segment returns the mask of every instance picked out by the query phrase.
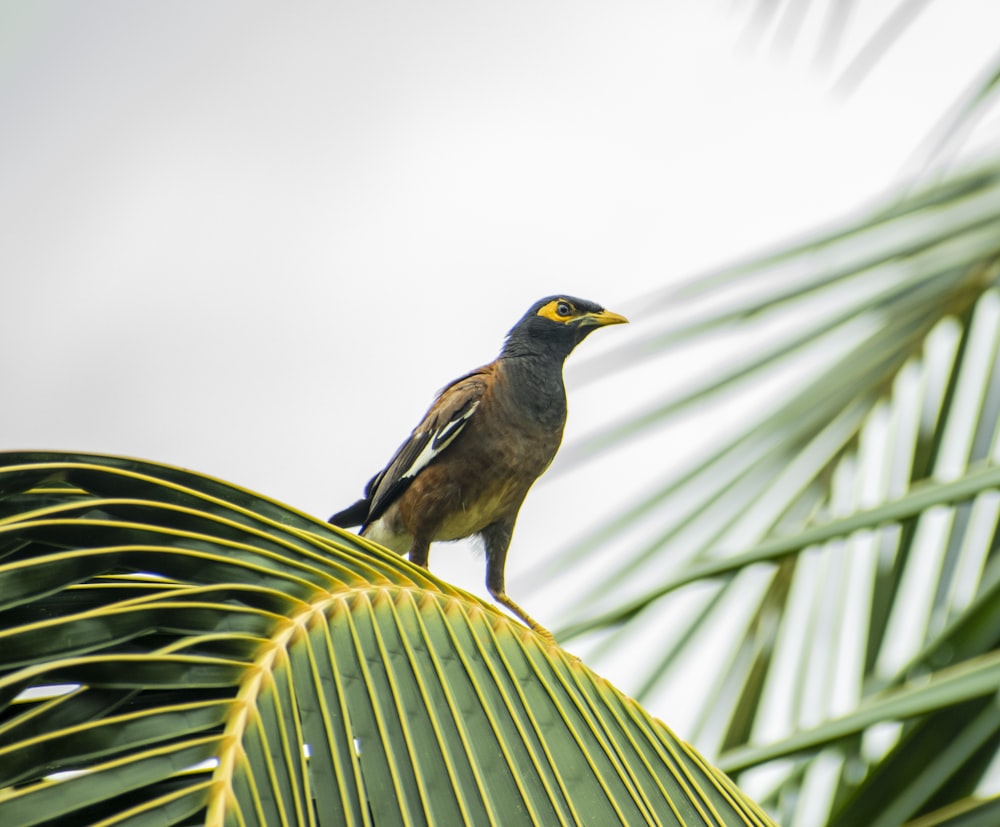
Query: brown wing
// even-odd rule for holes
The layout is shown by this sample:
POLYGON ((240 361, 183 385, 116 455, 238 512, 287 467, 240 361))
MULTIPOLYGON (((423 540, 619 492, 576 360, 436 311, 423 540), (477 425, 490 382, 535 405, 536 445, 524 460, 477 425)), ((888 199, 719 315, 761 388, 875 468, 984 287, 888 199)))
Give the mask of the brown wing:
POLYGON ((385 469, 370 481, 366 489, 366 496, 370 503, 368 515, 361 530, 379 518, 392 503, 399 497, 426 466, 451 445, 475 412, 485 392, 492 366, 484 366, 456 380, 441 391, 421 422, 397 451, 385 469))

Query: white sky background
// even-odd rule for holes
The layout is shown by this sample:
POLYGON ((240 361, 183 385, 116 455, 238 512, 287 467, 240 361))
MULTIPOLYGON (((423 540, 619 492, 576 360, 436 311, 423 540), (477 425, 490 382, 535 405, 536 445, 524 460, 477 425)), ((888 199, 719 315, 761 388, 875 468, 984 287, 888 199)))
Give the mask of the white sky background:
MULTIPOLYGON (((657 392, 656 380, 633 370, 630 384, 573 388, 573 366, 643 330, 642 296, 655 288, 766 248, 858 208, 897 181, 930 130, 995 53, 1000 7, 990 0, 933 2, 855 94, 845 99, 829 92, 839 70, 896 2, 867 2, 832 66, 816 65, 825 10, 808 12, 802 33, 775 47, 775 31, 749 25, 748 2, 316 2, 33 2, 0 5, 0 389, 0 449, 62 449, 122 453, 193 468, 252 488, 323 518, 356 498, 423 413, 437 388, 496 354, 504 333, 536 298, 565 290, 629 315, 634 324, 597 332, 570 358, 568 440, 657 392)), ((529 496, 510 552, 509 581, 536 556, 623 502, 663 461, 637 462, 633 456, 554 477, 529 496)), ((463 549, 438 546, 430 558, 433 571, 482 595, 483 560, 463 549)), ((569 579, 519 600, 542 622, 558 626, 558 603, 573 600, 569 579)), ((628 671, 607 676, 628 691, 628 671)), ((681 722, 660 708, 655 711, 683 733, 681 722)))

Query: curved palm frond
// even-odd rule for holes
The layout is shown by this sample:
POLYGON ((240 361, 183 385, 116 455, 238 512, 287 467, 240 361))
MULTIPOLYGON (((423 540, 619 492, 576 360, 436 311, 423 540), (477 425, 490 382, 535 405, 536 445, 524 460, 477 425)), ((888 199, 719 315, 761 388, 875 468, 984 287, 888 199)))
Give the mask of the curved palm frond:
POLYGON ((484 603, 380 548, 250 492, 187 471, 135 460, 93 455, 0 453, 0 824, 58 824, 603 824, 767 825, 770 820, 720 773, 635 704, 558 647, 545 648, 536 636, 484 603))

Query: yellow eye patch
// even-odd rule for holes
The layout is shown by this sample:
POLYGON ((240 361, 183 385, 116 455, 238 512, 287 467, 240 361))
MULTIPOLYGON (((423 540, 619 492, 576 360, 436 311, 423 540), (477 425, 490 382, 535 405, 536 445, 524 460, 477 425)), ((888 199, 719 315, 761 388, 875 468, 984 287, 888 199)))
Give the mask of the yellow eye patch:
POLYGON ((537 315, 559 323, 566 323, 575 319, 578 317, 578 312, 573 304, 564 299, 556 299, 546 304, 537 311, 537 315))

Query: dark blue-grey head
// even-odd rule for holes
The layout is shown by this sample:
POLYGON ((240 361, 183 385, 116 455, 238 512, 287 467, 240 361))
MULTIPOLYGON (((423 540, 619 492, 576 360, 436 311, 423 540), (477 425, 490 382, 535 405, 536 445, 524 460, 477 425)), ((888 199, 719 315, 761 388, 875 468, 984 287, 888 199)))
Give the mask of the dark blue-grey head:
POLYGON ((566 295, 555 295, 541 299, 533 304, 525 314, 509 332, 501 356, 514 356, 550 354, 563 359, 590 333, 600 327, 628 322, 624 316, 608 311, 594 302, 566 295))

